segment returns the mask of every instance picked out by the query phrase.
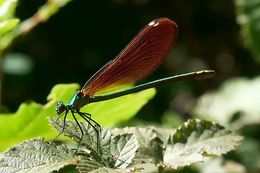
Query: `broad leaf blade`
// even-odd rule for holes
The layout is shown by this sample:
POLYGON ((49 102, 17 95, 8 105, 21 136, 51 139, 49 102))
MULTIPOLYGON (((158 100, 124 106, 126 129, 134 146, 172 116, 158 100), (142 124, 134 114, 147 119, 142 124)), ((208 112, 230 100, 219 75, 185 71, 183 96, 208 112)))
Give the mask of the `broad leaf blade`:
POLYGON ((28 140, 11 148, 6 152, 0 155, 0 173, 12 173, 16 172, 23 173, 46 173, 50 172, 57 171, 65 166, 69 165, 73 165, 75 161, 74 153, 68 149, 65 145, 54 145, 47 143, 42 139, 36 139, 32 140, 28 140))
MULTIPOLYGON (((57 135, 49 125, 47 120, 47 116, 52 117, 56 117, 55 108, 58 101, 65 101, 66 104, 80 86, 77 84, 62 84, 54 86, 51 92, 48 97, 49 102, 45 105, 41 105, 33 102, 29 103, 23 103, 19 108, 16 113, 8 113, 0 114, 0 144, 0 151, 2 151, 8 147, 14 144, 22 141, 27 139, 34 138, 40 136, 47 138, 53 138, 57 135)), ((150 90, 145 90, 145 91, 109 101, 93 104, 85 106, 91 108, 87 108, 92 115, 95 120, 101 124, 107 126, 111 126, 123 121, 127 120, 134 116, 139 109, 152 98, 155 93, 154 89, 150 90), (112 116, 114 118, 106 118, 112 116), (134 105, 136 106, 129 106, 134 105)), ((67 119, 72 119, 71 114, 69 114, 67 119)))
POLYGON ((214 171, 214 173, 243 173, 250 172, 245 167, 245 166, 240 163, 235 162, 237 161, 221 158, 212 158, 207 161, 207 164, 200 163, 202 164, 196 164, 196 166, 198 170, 199 173, 205 173, 212 172, 213 169, 214 171))
MULTIPOLYGON (((86 112, 90 114, 91 114, 93 119, 101 124, 106 127, 110 127, 121 122, 126 121, 133 117, 155 94, 155 89, 149 89, 133 94, 131 94, 117 98, 109 100, 96 103, 92 103, 83 107, 82 106, 81 112, 86 112)), ((69 102, 73 95, 75 94, 76 88, 71 90, 70 90, 66 88, 70 85, 62 84, 64 85, 57 85, 53 88, 52 92, 48 97, 48 98, 56 101, 63 101, 65 104, 69 102)), ((71 115, 67 117, 72 120, 72 119, 71 115)), ((77 85, 77 89, 79 89, 79 86, 77 85)), ((79 116, 78 119, 82 120, 79 116)))
POLYGON ((58 134, 52 129, 47 120, 47 116, 55 116, 56 118, 55 111, 56 103, 58 97, 66 96, 66 92, 71 91, 75 91, 79 86, 75 84, 66 85, 63 89, 62 93, 58 93, 55 90, 56 87, 53 88, 48 98, 50 101, 45 105, 41 105, 34 102, 21 104, 17 111, 14 113, 6 113, 0 114, 0 143, 1 143, 0 147, 0 151, 2 151, 8 147, 24 140, 41 136, 47 138, 53 138, 58 134))
MULTIPOLYGON (((130 164, 131 164, 134 157, 138 148, 138 142, 136 138, 133 134, 125 134, 113 136, 109 130, 99 127, 95 131, 94 127, 87 123, 80 122, 80 127, 84 133, 81 141, 82 134, 76 122, 68 120, 66 124, 65 128, 63 132, 63 135, 70 137, 80 144, 80 145, 84 146, 91 151, 94 157, 95 161, 99 162, 101 165, 113 168, 126 168, 130 164), (100 133, 100 137, 96 136, 98 131, 100 133), (97 140, 99 140, 99 147, 97 140)), ((48 121, 60 132, 62 132, 63 126, 63 121, 59 120, 55 120, 52 118, 48 121)), ((85 163, 91 163, 90 161, 85 163)))
MULTIPOLYGON (((138 140, 139 144, 139 148, 137 153, 134 159, 135 163, 158 163, 162 161, 163 157, 163 143, 161 139, 158 135, 158 128, 152 127, 151 126, 146 128, 131 127, 121 128, 123 129, 118 128, 111 130, 114 135, 127 133, 131 133, 135 134, 135 135, 138 140)), ((165 134, 167 134, 166 130, 165 129, 165 134)))
POLYGON ((106 127, 111 127, 121 122, 124 122, 132 118, 148 101, 154 97, 155 93, 155 89, 149 89, 133 94, 131 94, 117 98, 109 100, 96 103, 93 103, 89 105, 84 107, 81 111, 90 113, 95 120, 101 124, 106 127))
POLYGON ((67 136, 71 138, 78 143, 87 147, 88 150, 90 150, 96 154, 99 154, 98 150, 97 141, 98 139, 100 141, 100 145, 99 147, 103 148, 107 148, 107 147, 111 141, 112 135, 111 137, 111 133, 107 130, 103 128, 94 125, 92 126, 88 123, 79 122, 80 127, 79 126, 78 125, 75 121, 67 120, 64 128, 64 123, 62 120, 58 120, 54 118, 49 118, 49 121, 53 127, 61 133, 62 131, 62 135, 67 136), (98 133, 100 133, 100 137, 99 138, 98 133), (80 128, 82 129, 82 133, 80 129, 80 128))
POLYGON ((132 163, 132 160, 134 157, 138 148, 138 142, 134 134, 124 134, 122 135, 118 135, 114 137, 111 141, 110 148, 110 153, 113 157, 114 158, 113 161, 114 161, 113 166, 116 168, 121 168, 121 169, 125 168, 130 164, 132 163))
POLYGON ((15 10, 17 5, 18 0, 2 0, 4 1, 0 1, 0 21, 4 21, 4 20, 13 18, 15 14, 15 10))
POLYGON ((192 164, 198 162, 206 161, 207 158, 214 156, 219 156, 228 152, 234 149, 240 145, 243 139, 242 137, 231 133, 231 132, 224 129, 224 127, 209 121, 203 121, 197 119, 193 120, 190 120, 182 126, 178 128, 175 134, 171 136, 168 142, 164 156, 164 165, 168 166, 174 169, 192 164))
POLYGON ((8 20, 7 20, 0 22, 0 37, 1 37, 6 33, 13 29, 14 29, 15 26, 19 23, 19 19, 10 19, 8 20))
POLYGON ((87 173, 94 170, 98 170, 99 168, 103 168, 104 166, 103 164, 99 163, 94 160, 89 158, 89 157, 84 156, 80 156, 80 158, 77 164, 77 167, 76 167, 79 172, 82 173, 87 173))
POLYGON ((23 103, 19 108, 16 113, 12 114, 7 113, 3 114, 0 115, 0 125, 1 123, 0 130, 0 141, 1 145, 0 146, 0 150, 4 150, 5 148, 23 140, 36 137, 40 134, 42 135, 48 133, 48 130, 46 130, 46 127, 50 129, 48 126, 47 121, 44 124, 44 120, 43 117, 40 117, 40 113, 43 109, 42 106, 35 103, 23 103), (37 124, 37 128, 33 128, 34 124, 37 124))
POLYGON ((163 142, 164 145, 166 145, 168 141, 169 136, 174 133, 175 133, 176 129, 162 128, 153 126, 149 126, 147 127, 130 127, 120 128, 116 128, 112 130, 111 131, 112 134, 115 135, 127 133, 134 133, 137 138, 141 147, 145 147, 149 146, 150 141, 155 138, 159 137, 163 142))
MULTIPOLYGON (((105 168, 100 168, 96 170, 94 170, 88 173, 125 173, 128 172, 126 170, 114 169, 103 167, 105 168)), ((88 172, 80 172, 82 173, 86 173, 88 172)))

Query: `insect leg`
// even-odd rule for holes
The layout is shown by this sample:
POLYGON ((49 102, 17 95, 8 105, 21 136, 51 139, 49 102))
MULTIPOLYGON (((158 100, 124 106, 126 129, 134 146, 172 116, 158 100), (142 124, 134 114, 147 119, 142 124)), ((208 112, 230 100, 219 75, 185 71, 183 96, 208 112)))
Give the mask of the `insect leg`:
POLYGON ((81 136, 77 147, 76 152, 77 153, 81 142, 84 136, 84 133, 80 124, 76 118, 73 111, 71 111, 72 115, 78 126, 81 132, 81 136))
POLYGON ((101 135, 101 128, 100 124, 95 121, 95 120, 91 118, 91 114, 87 113, 79 112, 78 110, 78 114, 82 116, 82 119, 83 117, 86 121, 86 117, 89 121, 91 121, 96 125, 97 125, 99 130, 98 130, 101 135))
POLYGON ((101 126, 95 121, 91 118, 91 114, 87 113, 83 113, 78 111, 77 112, 83 119, 89 123, 95 131, 97 135, 97 153, 100 154, 101 149, 99 152, 99 150, 101 146, 100 142, 101 126), (94 126, 91 122, 95 123, 98 127, 98 129, 94 126))
MULTIPOLYGON (((64 115, 63 123, 63 127, 61 131, 53 140, 54 141, 55 140, 64 132, 66 124, 66 120, 68 112, 67 109, 64 115)), ((63 115, 60 116, 56 119, 55 124, 62 116, 63 115)))

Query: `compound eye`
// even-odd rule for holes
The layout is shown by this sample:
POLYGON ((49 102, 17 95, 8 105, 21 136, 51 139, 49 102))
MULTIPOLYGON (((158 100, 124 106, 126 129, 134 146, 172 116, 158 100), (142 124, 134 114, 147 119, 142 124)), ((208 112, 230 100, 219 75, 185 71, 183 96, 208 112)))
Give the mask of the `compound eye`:
POLYGON ((56 107, 56 113, 59 115, 63 113, 66 109, 66 105, 65 107, 64 103, 60 102, 59 101, 56 107))

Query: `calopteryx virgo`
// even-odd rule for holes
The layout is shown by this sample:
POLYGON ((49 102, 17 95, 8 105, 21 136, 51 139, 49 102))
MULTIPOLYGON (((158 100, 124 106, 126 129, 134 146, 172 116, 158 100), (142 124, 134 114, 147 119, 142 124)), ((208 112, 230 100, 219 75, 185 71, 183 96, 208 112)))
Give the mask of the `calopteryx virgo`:
POLYGON ((213 70, 205 70, 178 75, 164 78, 122 90, 118 90, 119 87, 133 84, 149 74, 158 67, 162 60, 171 49, 171 48, 175 42, 177 36, 178 28, 175 22, 167 18, 160 18, 154 20, 144 27, 137 35, 116 58, 110 61, 106 64, 91 77, 80 90, 78 90, 72 98, 66 105, 60 102, 56 108, 57 115, 62 115, 64 112, 64 125, 61 134, 65 128, 66 118, 70 111, 81 132, 80 142, 84 135, 83 131, 75 115, 76 113, 85 120, 96 130, 98 140, 99 142, 100 125, 93 119, 89 113, 85 113, 80 111, 82 107, 88 104, 115 98, 150 88, 152 88, 166 83, 170 83, 182 80, 193 79, 202 79, 211 77, 215 74, 213 70), (96 126, 98 126, 98 130, 96 126))

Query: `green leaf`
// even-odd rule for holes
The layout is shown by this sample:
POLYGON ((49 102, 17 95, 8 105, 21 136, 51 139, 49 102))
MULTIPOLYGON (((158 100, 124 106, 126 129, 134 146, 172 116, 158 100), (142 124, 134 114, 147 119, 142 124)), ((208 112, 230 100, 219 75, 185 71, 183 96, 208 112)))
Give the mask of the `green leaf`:
POLYGON ((14 33, 9 31, 14 31, 14 29, 17 25, 19 23, 19 19, 17 18, 15 18, 15 11, 17 4, 17 0, 3 0, 1 1, 0 2, 0 52, 2 52, 4 48, 6 48, 14 38, 14 33))
POLYGON ((259 139, 257 138, 253 138, 247 137, 246 139, 236 152, 238 156, 240 159, 239 161, 244 165, 245 165, 248 170, 251 170, 247 172, 259 172, 256 170, 260 170, 260 148, 259 139))
MULTIPOLYGON (((155 95, 155 89, 149 89, 133 94, 131 94, 117 98, 105 101, 94 103, 92 103, 86 106, 81 109, 81 112, 86 112, 91 114, 93 119, 98 122, 103 126, 107 127, 111 127, 121 122, 129 120, 155 95)), ((76 87, 74 90, 70 90, 66 89, 66 85, 56 85, 53 90, 52 94, 48 96, 48 98, 53 100, 54 101, 63 101, 64 103, 68 103, 71 98, 75 93, 76 87), (59 100, 56 99, 59 98, 59 100)), ((72 120, 72 116, 68 116, 70 120, 72 120)), ((77 87, 78 90, 81 87, 77 87)), ((80 117, 78 118, 82 120, 80 117)))
MULTIPOLYGON (((103 167, 105 168, 100 168, 96 170, 94 170, 88 173, 126 173, 128 171, 124 170, 114 169, 103 167)), ((88 172, 81 172, 83 173, 87 173, 88 172)))
POLYGON ((47 96, 47 100, 54 102, 56 102, 58 100, 64 100, 68 101, 75 93, 80 87, 79 85, 74 83, 75 84, 58 84, 54 86, 51 90, 50 94, 47 96))
MULTIPOLYGON (((113 136, 109 130, 99 127, 95 126, 91 126, 89 123, 85 123, 81 122, 79 123, 84 134, 84 135, 81 141, 82 134, 79 129, 78 125, 75 121, 71 121, 67 120, 63 134, 70 137, 82 146, 86 146, 92 153, 96 161, 105 166, 112 168, 121 168, 121 169, 125 168, 130 164, 131 164, 134 157, 138 148, 138 142, 136 138, 133 134, 127 134, 129 133, 113 136), (100 133, 100 137, 96 135, 98 135, 97 131, 101 132, 100 133)), ((63 121, 59 120, 50 119, 50 123, 61 133, 63 129, 63 121)), ((90 163, 92 162, 88 162, 88 164, 90 163)), ((94 167, 96 166, 91 166, 94 167)))
MULTIPOLYGON (((80 124, 84 134, 83 138, 80 145, 84 145, 93 152, 94 157, 99 164, 98 164, 92 160, 87 159, 89 158, 84 159, 83 163, 80 161, 80 168, 85 170, 90 171, 90 169, 96 169, 104 166, 112 168, 118 168, 122 169, 127 167, 128 165, 132 163, 132 160, 135 155, 136 151, 138 147, 138 143, 137 140, 133 134, 125 134, 113 136, 108 130, 101 128, 100 148, 98 153, 97 148, 97 134, 95 130, 92 126, 87 123, 80 123, 80 124), (101 155, 98 154, 101 152, 101 155)), ((77 125, 74 121, 69 121, 66 123, 66 127, 64 131, 64 135, 71 137, 77 142, 80 142, 81 135, 82 135, 77 125)), ((63 121, 53 121, 53 119, 50 119, 52 125, 60 131, 62 130, 63 125, 63 121)))
POLYGON ((165 152, 163 160, 165 166, 171 167, 171 168, 175 169, 189 165, 193 163, 205 161, 210 157, 219 156, 228 152, 229 151, 233 150, 240 145, 243 139, 242 137, 231 133, 230 131, 224 129, 224 127, 209 121, 194 119, 196 120, 190 120, 183 125, 178 128, 175 134, 170 137, 165 152))
POLYGON ((104 167, 104 165, 98 162, 87 156, 80 156, 80 158, 77 164, 77 165, 76 169, 81 173, 87 173, 91 171, 100 170, 98 169, 102 168, 100 169, 105 168, 107 167, 104 167))
POLYGON ((205 94, 199 98, 197 104, 194 108, 192 112, 199 117, 212 120, 232 129, 239 129, 245 126, 245 125, 249 125, 253 123, 260 123, 260 113, 259 115, 260 109, 260 77, 257 77, 253 79, 241 78, 237 78, 231 79, 226 82, 217 90, 210 93, 205 94))
MULTIPOLYGON (((47 116, 56 117, 55 113, 55 109, 57 100, 52 99, 45 105, 41 105, 34 102, 21 104, 16 113, 8 113, 0 114, 0 125, 1 123, 0 130, 1 130, 0 137, 0 151, 2 151, 10 146, 22 141, 40 136, 49 139, 51 139, 57 136, 57 133, 52 129, 47 120, 47 116)), ((77 84, 69 84, 64 88, 64 92, 69 91, 75 90, 78 86, 77 84)), ((56 97, 55 92, 54 94, 52 90, 50 94, 51 96, 56 97)), ((55 86, 54 89, 55 91, 55 86)))
POLYGON ((51 112, 49 108, 41 106, 41 105, 34 103, 22 103, 16 113, 2 114, 0 116, 0 125, 1 123, 0 129, 1 133, 0 134, 0 150, 3 150, 12 145, 22 141, 26 139, 33 138, 39 136, 44 136, 46 137, 55 136, 55 134, 53 130, 52 131, 46 120, 46 115, 48 115, 48 111, 50 111, 51 112))
POLYGON ((101 123, 102 125, 107 127, 111 127, 121 122, 126 121, 132 118, 148 101, 154 97, 155 93, 155 89, 150 89, 140 92, 120 97, 120 98, 113 99, 97 103, 90 104, 89 106, 86 106, 81 110, 85 112, 91 113, 93 117, 96 121, 101 123))
POLYGON ((122 168, 120 169, 126 168, 130 163, 131 165, 132 160, 134 157, 138 148, 138 142, 136 138, 133 134, 124 134, 122 135, 118 135, 114 137, 111 141, 110 147, 110 151, 109 153, 113 156, 114 160, 114 162, 113 164, 115 168, 122 168))
POLYGON ((59 120, 54 118, 49 118, 49 122, 60 134, 62 131, 62 135, 70 137, 72 139, 78 143, 82 145, 84 145, 90 150, 96 154, 99 154, 98 149, 99 149, 97 145, 98 141, 98 138, 100 138, 100 145, 99 147, 103 148, 107 146, 111 141, 112 136, 111 135, 110 131, 107 130, 103 128, 96 126, 97 125, 92 126, 88 123, 79 122, 79 125, 74 121, 67 120, 65 126, 63 120, 59 120), (98 136, 98 132, 100 133, 100 137, 98 136), (80 127, 82 129, 82 133, 80 129, 80 127))
POLYGON ((163 127, 174 128, 176 128, 183 123, 183 119, 182 116, 181 116, 176 113, 172 111, 166 111, 163 115, 161 119, 163 127))
MULTIPOLYGON (((144 128, 132 127, 127 127, 122 129, 118 128, 114 129, 111 132, 115 135, 127 133, 133 133, 137 137, 139 144, 140 145, 136 156, 134 160, 135 160, 136 163, 159 163, 163 158, 163 141, 159 138, 158 131, 159 128, 151 127, 144 128)), ((169 134, 165 128, 163 134, 170 136, 169 135, 169 134)))
POLYGON ((209 121, 191 120, 187 122, 176 130, 165 129, 153 127, 141 128, 128 128, 109 130, 93 125, 81 122, 78 124, 74 121, 68 120, 63 132, 63 120, 51 118, 49 118, 50 123, 60 132, 72 138, 81 145, 80 149, 77 156, 74 155, 75 150, 70 150, 64 145, 53 143, 47 143, 40 139, 29 140, 10 149, 6 152, 0 155, 0 170, 12 172, 16 171, 25 172, 51 172, 55 170, 66 170, 66 168, 71 167, 70 171, 74 171, 75 166, 80 173, 91 172, 135 172, 146 171, 150 172, 170 167, 174 169, 205 160, 214 156, 219 156, 237 147, 242 142, 242 137, 233 134, 229 131, 225 130, 224 127, 209 121), (78 126, 79 124, 84 134, 81 142, 82 134, 78 126), (100 136, 97 140, 97 130, 100 131, 100 136), (167 135, 168 142, 164 142, 167 135), (100 143, 96 143, 99 138, 100 143))
POLYGON ((235 1, 237 12, 237 21, 241 26, 243 39, 242 39, 247 46, 252 52, 255 56, 254 57, 255 59, 259 64, 260 60, 260 26, 259 28, 260 22, 260 1, 258 0, 237 0, 235 1))
POLYGON ((3 21, 7 19, 13 18, 15 13, 15 9, 17 5, 17 2, 19 1, 15 0, 1 0, 0 3, 0 21, 3 21))
POLYGON ((11 30, 15 27, 16 27, 19 22, 19 19, 10 19, 8 20, 7 20, 0 22, 0 37, 2 37, 2 35, 3 35, 7 32, 11 30))
POLYGON ((161 141, 162 139, 163 145, 166 145, 168 141, 168 139, 170 135, 175 133, 176 129, 164 128, 156 127, 152 126, 148 126, 146 127, 134 127, 116 128, 111 131, 113 135, 115 135, 127 133, 134 133, 137 138, 141 147, 147 147, 151 141, 152 140, 156 138, 160 138, 161 141))
POLYGON ((0 173, 12 173, 16 172, 23 173, 50 173, 54 171, 58 171, 65 166, 69 165, 73 165, 75 161, 74 153, 68 149, 65 145, 51 145, 50 143, 46 143, 44 140, 39 138, 40 139, 29 140, 15 146, 11 148, 3 154, 0 154, 0 173))
POLYGON ((213 159, 209 159, 207 162, 207 164, 196 164, 197 169, 198 167, 198 172, 203 173, 213 172, 211 171, 214 170, 214 173, 242 173, 251 172, 247 170, 246 169, 243 164, 238 163, 233 160, 230 160, 222 158, 215 158, 213 159))
MULTIPOLYGON (((27 139, 34 138, 40 136, 50 139, 54 138, 57 135, 54 131, 49 125, 47 120, 47 116, 52 117, 56 117, 55 109, 57 102, 62 100, 67 103, 72 96, 79 87, 79 84, 61 84, 55 86, 51 91, 48 97, 49 102, 45 105, 41 105, 33 102, 29 103, 23 103, 19 108, 16 113, 8 113, 0 114, 0 131, 1 129, 0 138, 0 151, 2 151, 8 147, 12 145, 27 139)), ((102 125, 107 126, 111 126, 121 122, 129 119, 134 116, 139 109, 151 98, 156 93, 153 89, 151 90, 146 90, 138 93, 115 99, 110 101, 106 101, 85 106, 91 108, 86 108, 93 116, 92 118, 94 119, 102 125), (113 118, 108 118, 107 119, 108 115, 113 116, 113 118)), ((72 119, 71 115, 69 114, 67 119, 72 119)))

